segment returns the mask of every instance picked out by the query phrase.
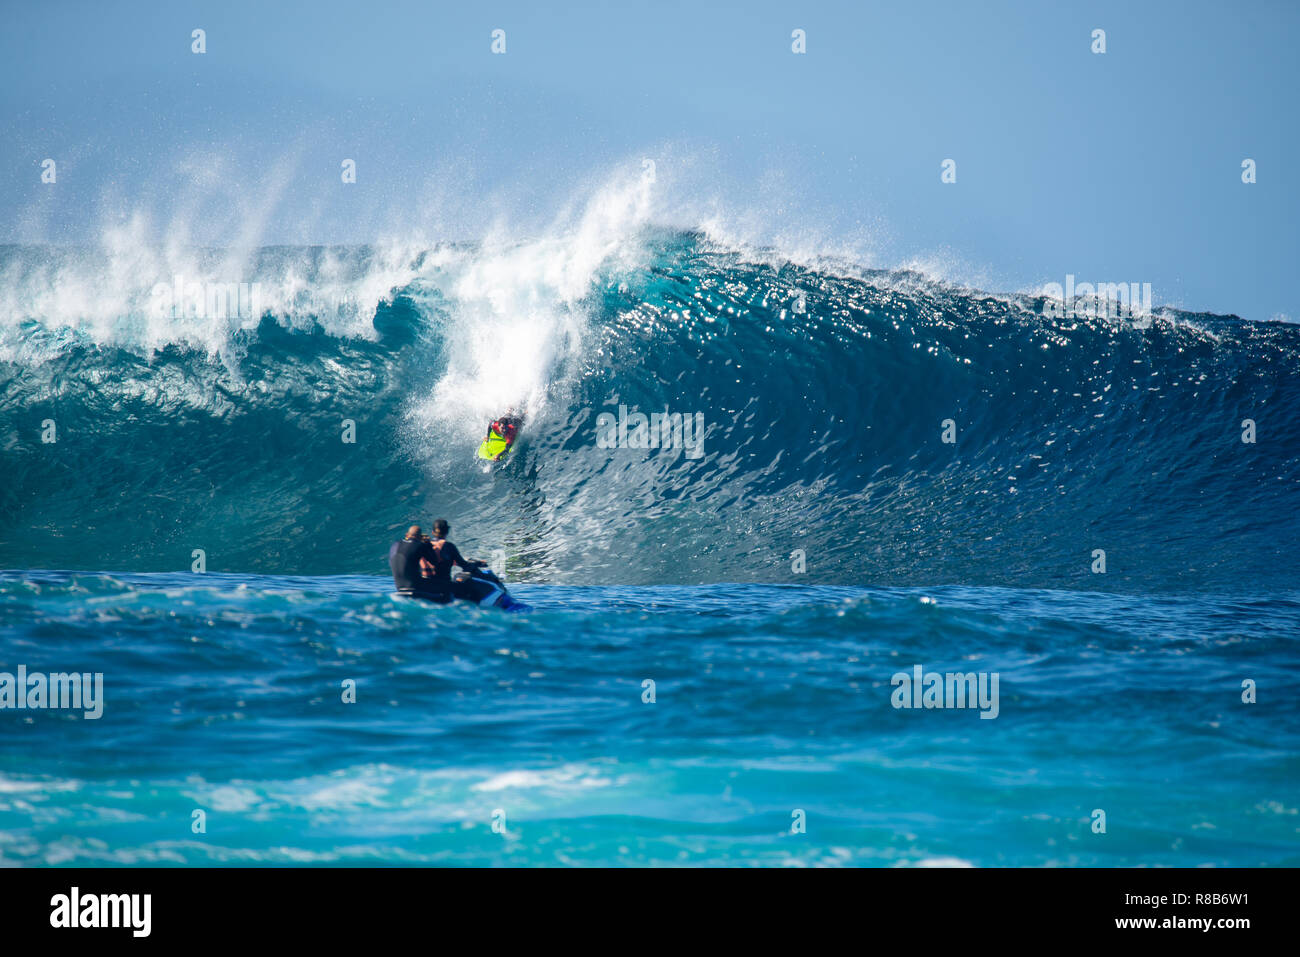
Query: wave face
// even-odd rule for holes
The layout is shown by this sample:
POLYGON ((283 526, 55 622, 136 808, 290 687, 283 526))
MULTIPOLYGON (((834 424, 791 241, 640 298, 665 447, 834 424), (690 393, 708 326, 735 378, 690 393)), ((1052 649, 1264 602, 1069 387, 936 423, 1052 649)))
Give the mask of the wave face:
POLYGON ((0 566, 179 571, 203 548, 209 570, 294 574, 379 573, 396 529, 444 515, 466 553, 503 551, 512 579, 564 583, 815 582, 896 585, 955 583, 1124 590, 1291 589, 1300 548, 1300 327, 1162 310, 1145 329, 1117 320, 1047 318, 1041 297, 985 295, 906 273, 787 261, 772 253, 726 247, 700 233, 610 228, 597 210, 563 239, 411 248, 263 248, 239 257, 218 251, 146 256, 129 243, 95 251, 20 247, 0 249, 0 432, 6 481, 0 489, 0 566), (698 456, 679 449, 600 448, 598 420, 620 409, 701 414, 705 428, 698 456), (158 306, 158 287, 234 277, 259 285, 259 302, 241 317, 202 318, 197 305, 158 306), (486 421, 509 404, 528 409, 526 433, 506 466, 485 474, 473 456, 486 421), (1095 549, 1105 550, 1106 573, 1093 572, 1095 549), (1255 422, 1256 442, 1242 442, 1245 419, 1255 422), (943 442, 944 420, 952 420, 956 442, 943 442))

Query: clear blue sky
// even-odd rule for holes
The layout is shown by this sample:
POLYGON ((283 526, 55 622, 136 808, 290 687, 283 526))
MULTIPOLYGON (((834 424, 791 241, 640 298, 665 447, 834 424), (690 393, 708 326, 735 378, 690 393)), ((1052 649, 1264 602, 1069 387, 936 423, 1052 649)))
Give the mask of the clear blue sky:
POLYGON ((1007 291, 1052 281, 1151 282, 1157 302, 1260 319, 1300 316, 1296 285, 1300 189, 1297 185, 1300 4, 1167 2, 687 3, 220 2, 7 4, 0 59, 0 241, 95 239, 104 223, 148 207, 163 230, 176 217, 205 224, 193 238, 222 244, 251 236, 262 242, 365 241, 414 224, 460 239, 501 208, 540 220, 582 192, 583 182, 638 156, 655 156, 672 187, 784 227, 867 244, 885 264, 937 257, 961 263, 987 287, 1007 291), (342 189, 338 162, 357 159, 359 182, 342 189), (40 161, 59 162, 56 189, 39 184, 40 161), (1258 163, 1258 183, 1242 185, 1240 163, 1248 156, 1258 163), (507 55, 490 54, 492 29, 506 29, 507 55), (190 53, 191 29, 206 30, 207 54, 190 53), (940 163, 957 160, 957 184, 940 183, 940 163), (794 28, 807 31, 807 55, 789 51, 794 28), (1089 52, 1094 27, 1106 30, 1106 54, 1089 52))

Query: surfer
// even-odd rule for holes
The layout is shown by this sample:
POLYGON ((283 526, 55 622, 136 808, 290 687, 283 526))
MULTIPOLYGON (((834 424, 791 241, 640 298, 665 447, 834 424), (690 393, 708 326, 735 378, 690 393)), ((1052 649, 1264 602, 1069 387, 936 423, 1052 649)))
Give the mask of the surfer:
POLYGON ((436 583, 436 577, 425 576, 422 567, 426 564, 437 570, 438 553, 429 539, 423 536, 420 525, 411 525, 402 541, 392 543, 389 554, 389 563, 398 593, 433 601, 445 602, 451 600, 450 592, 441 590, 436 583))
POLYGON ((479 457, 490 460, 498 460, 509 450, 515 441, 523 422, 523 417, 509 412, 489 424, 486 437, 479 449, 479 457))

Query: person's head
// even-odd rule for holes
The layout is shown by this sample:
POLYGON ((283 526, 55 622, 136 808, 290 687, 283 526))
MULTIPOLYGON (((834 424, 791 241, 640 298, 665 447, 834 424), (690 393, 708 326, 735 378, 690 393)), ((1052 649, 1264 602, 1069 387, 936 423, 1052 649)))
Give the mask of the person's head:
POLYGON ((409 527, 404 540, 411 541, 419 540, 422 536, 422 528, 418 525, 413 525, 409 527))
POLYGON ((433 535, 438 538, 445 538, 450 531, 450 527, 447 520, 439 518, 435 521, 432 527, 433 535))

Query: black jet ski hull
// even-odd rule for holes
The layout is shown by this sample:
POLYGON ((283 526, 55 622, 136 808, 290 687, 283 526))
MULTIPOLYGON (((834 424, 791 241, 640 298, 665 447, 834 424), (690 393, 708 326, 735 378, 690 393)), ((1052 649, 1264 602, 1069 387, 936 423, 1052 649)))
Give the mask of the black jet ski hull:
MULTIPOLYGON (((468 602, 484 607, 493 607, 512 612, 531 611, 532 607, 510 595, 504 583, 489 569, 476 569, 472 573, 455 578, 452 582, 452 600, 468 602)), ((438 595, 425 594, 418 592, 398 592, 397 596, 415 599, 434 604, 449 604, 450 600, 438 595)))

